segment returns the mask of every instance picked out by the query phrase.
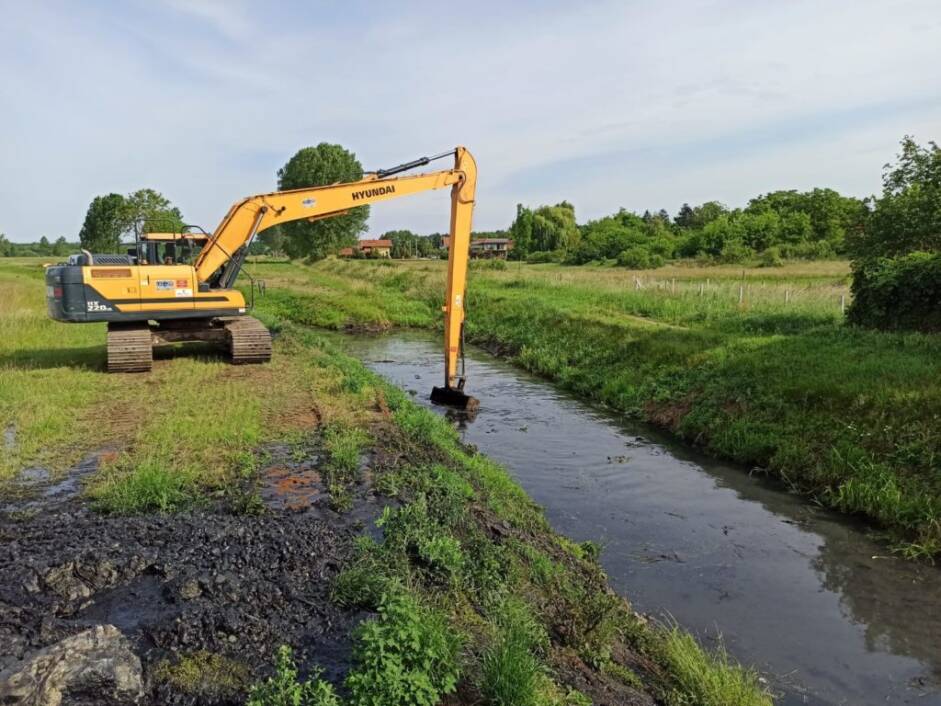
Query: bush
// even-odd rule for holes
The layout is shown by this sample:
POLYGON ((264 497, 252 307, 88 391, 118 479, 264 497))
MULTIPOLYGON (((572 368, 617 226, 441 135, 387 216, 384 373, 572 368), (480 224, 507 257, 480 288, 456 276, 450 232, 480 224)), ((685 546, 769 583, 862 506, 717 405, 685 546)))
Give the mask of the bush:
POLYGON ((502 259, 480 259, 476 260, 472 260, 469 267, 473 270, 490 270, 503 271, 508 268, 507 262, 502 259))
POLYGON ((772 246, 763 251, 760 256, 760 263, 762 267, 778 267, 783 266, 784 262, 782 257, 780 248, 776 246, 772 246))
POLYGON ((734 240, 730 240, 723 245, 719 258, 720 262, 728 264, 736 264, 744 262, 755 256, 755 252, 741 241, 734 240))
POLYGON ((562 260, 560 251, 536 251, 528 254, 525 259, 527 263, 536 264, 559 262, 562 260))
POLYGON ((941 332, 941 254, 918 252, 896 258, 880 258, 854 263, 852 287, 853 301, 847 312, 847 320, 854 325, 884 330, 914 330, 926 332, 941 332))
POLYGON ((636 246, 623 251, 618 255, 617 260, 618 265, 632 269, 645 269, 651 266, 651 257, 647 250, 636 246))

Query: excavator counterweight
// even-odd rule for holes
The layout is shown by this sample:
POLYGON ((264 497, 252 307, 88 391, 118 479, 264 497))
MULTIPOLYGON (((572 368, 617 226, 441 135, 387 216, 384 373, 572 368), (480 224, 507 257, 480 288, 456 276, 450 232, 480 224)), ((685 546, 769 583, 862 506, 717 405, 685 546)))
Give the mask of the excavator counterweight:
POLYGON ((297 220, 316 220, 341 215, 356 207, 447 187, 451 187, 451 214, 446 294, 444 306, 444 384, 431 392, 434 402, 475 410, 478 401, 464 393, 463 346, 464 301, 477 173, 473 156, 462 146, 439 155, 418 159, 390 169, 368 173, 360 181, 253 195, 234 204, 213 233, 153 233, 143 235, 126 255, 99 255, 84 251, 65 264, 46 268, 47 304, 50 317, 62 322, 108 322, 108 371, 139 372, 151 370, 153 347, 188 341, 205 341, 226 347, 233 363, 264 363, 271 359, 271 336, 262 323, 246 314, 250 308, 234 285, 255 235, 269 228, 297 220), (453 154, 454 168, 404 176, 398 174, 453 154))

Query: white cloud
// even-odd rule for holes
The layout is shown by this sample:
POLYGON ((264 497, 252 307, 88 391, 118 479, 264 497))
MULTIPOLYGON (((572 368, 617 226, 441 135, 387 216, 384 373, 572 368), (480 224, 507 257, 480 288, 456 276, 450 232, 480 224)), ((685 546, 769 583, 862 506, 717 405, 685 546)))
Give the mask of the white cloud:
MULTIPOLYGON (((597 216, 621 206, 675 209, 682 202, 717 198, 736 205, 757 193, 780 187, 831 186, 864 196, 878 187, 880 169, 907 131, 924 140, 939 137, 941 94, 935 70, 941 63, 941 14, 932 0, 843 2, 535 3, 479 3, 460 9, 432 1, 392 6, 351 3, 246 3, 168 0, 161 4, 94 6, 23 4, 7 7, 0 35, 0 229, 17 241, 76 234, 93 195, 150 186, 165 192, 194 221, 212 228, 235 198, 274 187, 275 171, 298 147, 328 140, 353 148, 367 167, 385 166, 462 143, 476 152, 481 173, 476 224, 483 229, 507 225, 517 203, 570 199, 583 216, 597 216)), ((447 225, 447 198, 433 195, 373 209, 372 229, 441 230, 447 225)))

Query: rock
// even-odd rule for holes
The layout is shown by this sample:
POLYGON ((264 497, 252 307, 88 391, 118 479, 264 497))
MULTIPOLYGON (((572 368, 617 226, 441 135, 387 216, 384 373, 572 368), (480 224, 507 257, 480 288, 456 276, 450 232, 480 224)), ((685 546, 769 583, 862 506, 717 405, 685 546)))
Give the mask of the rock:
POLYGON ((0 674, 0 704, 29 706, 58 706, 62 704, 81 706, 96 704, 115 706, 138 703, 143 694, 143 688, 140 659, 131 651, 130 644, 116 627, 109 625, 100 625, 60 641, 29 656, 25 662, 12 667, 0 674))
POLYGON ((199 597, 202 592, 199 582, 193 579, 190 579, 183 582, 179 589, 179 596, 184 600, 192 600, 199 597))
POLYGON ((80 598, 88 598, 94 591, 75 574, 75 562, 67 562, 49 570, 44 577, 45 583, 57 594, 70 602, 80 598))

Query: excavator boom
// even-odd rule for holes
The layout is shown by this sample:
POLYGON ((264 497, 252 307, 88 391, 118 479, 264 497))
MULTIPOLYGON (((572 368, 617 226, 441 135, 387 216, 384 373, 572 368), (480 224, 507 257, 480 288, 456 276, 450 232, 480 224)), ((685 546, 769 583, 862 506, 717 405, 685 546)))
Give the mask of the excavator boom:
POLYGON ((458 366, 462 349, 465 291, 477 174, 476 162, 464 146, 453 149, 454 165, 452 169, 407 176, 390 176, 401 171, 426 164, 433 158, 423 158, 390 170, 379 170, 356 182, 260 194, 243 199, 232 206, 202 250, 194 265, 197 280, 214 288, 232 288, 250 243, 257 233, 284 223, 300 220, 319 220, 344 213, 355 207, 394 199, 451 186, 451 213, 446 295, 444 306, 444 347, 445 359, 444 386, 433 390, 434 401, 455 406, 471 408, 478 402, 463 393, 464 377, 458 366))

